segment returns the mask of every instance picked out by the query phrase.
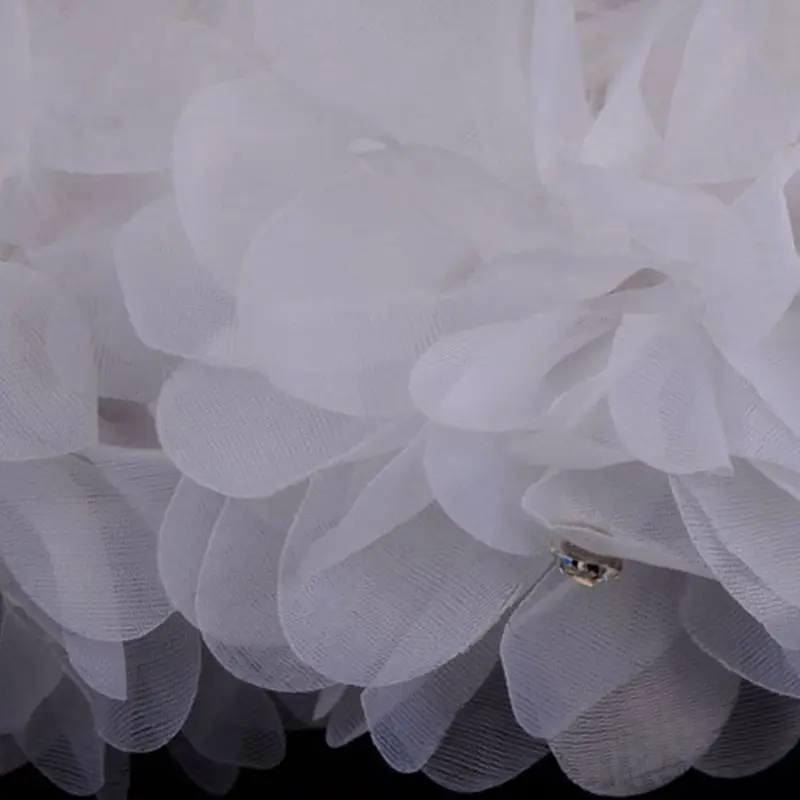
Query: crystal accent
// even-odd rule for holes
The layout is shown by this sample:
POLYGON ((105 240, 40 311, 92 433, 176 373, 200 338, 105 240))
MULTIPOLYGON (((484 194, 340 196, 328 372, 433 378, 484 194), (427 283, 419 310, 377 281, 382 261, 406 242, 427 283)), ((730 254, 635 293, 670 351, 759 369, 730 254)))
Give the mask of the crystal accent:
POLYGON ((623 563, 621 559, 599 555, 583 549, 569 542, 558 542, 551 545, 551 552, 555 555, 558 568, 562 575, 570 578, 582 586, 593 587, 619 577, 623 567, 623 563))

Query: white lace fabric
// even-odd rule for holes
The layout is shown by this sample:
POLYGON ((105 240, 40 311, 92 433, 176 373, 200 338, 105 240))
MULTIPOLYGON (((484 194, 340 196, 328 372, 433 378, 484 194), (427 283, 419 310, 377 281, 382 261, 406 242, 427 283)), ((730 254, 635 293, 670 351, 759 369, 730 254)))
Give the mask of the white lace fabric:
POLYGON ((478 792, 506 782, 551 752, 571 781, 599 795, 626 796, 654 790, 694 767, 719 778, 749 775, 779 761, 800 739, 800 350, 800 191, 800 12, 794 0, 3 0, 0 11, 0 772, 30 762, 69 794, 124 800, 130 755, 167 747, 189 776, 212 794, 226 794, 241 768, 271 769, 284 757, 286 728, 321 727, 333 748, 368 734, 389 765, 461 792, 478 792), (550 547, 562 542, 623 563, 619 578, 587 589, 554 569, 550 547))

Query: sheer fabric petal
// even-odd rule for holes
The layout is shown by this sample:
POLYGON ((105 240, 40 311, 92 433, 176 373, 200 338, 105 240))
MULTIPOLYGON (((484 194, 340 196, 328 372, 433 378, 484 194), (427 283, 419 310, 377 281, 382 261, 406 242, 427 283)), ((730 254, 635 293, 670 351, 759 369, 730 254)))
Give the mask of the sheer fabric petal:
POLYGON ((173 355, 219 363, 240 362, 244 357, 238 337, 234 298, 216 285, 200 267, 183 231, 174 198, 165 196, 137 212, 118 233, 115 246, 116 267, 124 298, 125 306, 138 335, 149 346, 173 355))
POLYGON ((227 500, 223 496, 205 488, 184 477, 179 482, 164 516, 158 537, 158 568, 161 581, 173 607, 197 628, 196 599, 200 572, 212 533, 227 500))
POLYGON ((196 613, 197 624, 210 651, 225 669, 242 680, 277 691, 306 692, 325 687, 331 682, 299 660, 288 644, 280 623, 277 604, 279 560, 290 526, 305 493, 305 486, 300 484, 263 501, 227 500, 213 528, 197 581, 196 613))
POLYGON ((254 358, 262 370, 281 388, 321 407, 344 413, 389 416, 411 409, 407 386, 409 373, 416 359, 437 337, 441 328, 438 300, 443 289, 470 266, 472 251, 466 242, 418 208, 388 182, 361 168, 317 191, 307 193, 266 223, 254 238, 244 261, 237 294, 242 335, 254 344, 254 358))
POLYGON ((796 699, 777 695, 750 684, 743 682, 733 711, 718 739, 706 754, 695 764, 695 768, 708 775, 721 778, 736 778, 756 774, 775 764, 792 750, 800 739, 800 704, 796 699))
POLYGON ((591 470, 561 470, 547 476, 527 490, 522 502, 525 511, 548 526, 553 535, 560 533, 572 541, 593 551, 624 558, 630 558, 657 566, 707 576, 710 572, 693 545, 673 496, 668 477, 643 463, 632 463, 591 470))
POLYGON ((745 610, 760 622, 781 645, 791 650, 800 648, 800 610, 777 594, 739 558, 723 545, 716 533, 716 528, 704 512, 698 501, 678 482, 673 482, 673 491, 692 540, 716 579, 745 610))
POLYGON ((519 725, 513 715, 503 672, 498 664, 470 701, 459 711, 436 751, 423 768, 423 772, 440 786, 455 792, 478 793, 498 786, 515 777, 546 756, 549 752, 545 743, 531 738, 519 725))
POLYGON ((250 685, 237 680, 206 654, 204 658, 195 705, 183 728, 183 735, 198 753, 216 763, 259 769, 268 769, 280 763, 285 754, 285 741, 282 723, 271 698, 264 692, 250 685))
POLYGON ((290 4, 277 0, 268 0, 255 6, 256 34, 263 51, 280 72, 324 102, 356 112, 401 141, 439 146, 474 159, 508 180, 529 181, 534 169, 530 149, 531 124, 526 79, 525 44, 518 31, 530 25, 531 3, 526 0, 512 0, 501 16, 487 0, 416 2, 401 9, 390 1, 348 0, 334 9, 320 0, 305 0, 290 4))
MULTIPOLYGON (((132 472, 139 491, 128 496, 114 486, 112 470, 107 476, 83 458, 68 456, 59 459, 5 465, 2 470, 2 501, 0 505, 0 549, 6 565, 30 600, 66 629, 90 639, 113 641, 134 639, 156 628, 172 611, 156 571, 156 529, 147 518, 147 509, 153 511, 152 501, 159 505, 171 489, 162 480, 163 462, 137 464, 132 472)), ((124 462, 117 463, 124 472, 124 462)))
POLYGON ((127 695, 122 701, 89 691, 88 695, 98 732, 103 739, 118 750, 133 753, 151 752, 165 745, 180 731, 190 712, 196 695, 200 671, 200 643, 198 634, 179 615, 173 614, 159 627, 145 636, 125 644, 125 657, 127 672, 127 695))
POLYGON ((586 790, 610 796, 630 796, 659 788, 685 772, 712 746, 729 719, 737 700, 739 681, 696 648, 687 637, 680 637, 667 651, 629 682, 604 698, 590 711, 578 718, 572 726, 549 742, 558 762, 569 778, 586 790))
POLYGON ((174 373, 164 388, 158 402, 156 415, 160 440, 166 453, 184 474, 202 485, 233 497, 251 498, 268 496, 304 479, 316 469, 332 463, 360 444, 378 426, 373 422, 324 411, 288 396, 274 387, 264 376, 253 372, 229 371, 187 363, 174 373))
POLYGON ((3 421, 0 425, 0 458, 6 461, 52 457, 76 450, 93 443, 97 435, 94 405, 97 394, 97 378, 94 366, 90 329, 84 316, 75 301, 54 282, 20 264, 0 262, 0 312, 3 320, 0 362, 4 378, 0 382, 0 407, 3 421))
POLYGON ((535 738, 551 739, 562 733, 605 696, 632 679, 659 659, 680 637, 679 594, 684 578, 680 575, 631 562, 626 565, 626 575, 617 583, 598 586, 590 595, 571 581, 543 585, 520 604, 508 624, 501 645, 501 655, 515 716, 527 733, 535 738))
POLYGON ((475 643, 499 618, 508 603, 538 571, 536 561, 492 551, 456 527, 435 504, 431 506, 333 568, 300 581, 297 577, 306 554, 345 514, 381 465, 356 465, 337 468, 314 478, 291 530, 283 556, 279 586, 280 615, 287 638, 301 659, 331 679, 357 685, 386 685, 410 680, 434 669, 475 643))
POLYGON ((168 746, 170 754, 175 760, 189 779, 202 790, 213 796, 225 796, 233 787, 239 775, 239 768, 228 764, 218 764, 202 756, 195 750, 184 736, 179 735, 170 741, 168 746))
POLYGON ((488 545, 507 552, 525 556, 535 555, 547 545, 542 540, 545 535, 522 510, 522 499, 527 489, 542 476, 544 469, 529 466, 514 459, 501 438, 435 426, 429 430, 425 444, 424 461, 425 473, 436 501, 451 518, 466 531, 488 545))
POLYGON ((800 652, 793 650, 783 649, 755 619, 751 617, 718 586, 709 582, 697 581, 681 600, 681 613, 684 627, 695 643, 705 652, 729 669, 754 684, 778 694, 795 697, 800 697, 800 652))
POLYGON ((362 703, 373 743, 392 768, 398 771, 407 773, 419 771, 431 758, 461 709, 473 696, 488 677, 497 661, 497 648, 501 631, 499 627, 468 651, 431 673, 407 683, 386 687, 366 688, 362 695, 362 703))
POLYGON ((104 765, 105 745, 98 734, 89 704, 75 685, 65 677, 38 707, 23 731, 16 736, 17 743, 33 765, 58 787, 69 794, 90 795, 100 790, 104 782, 104 765))
POLYGON ((347 148, 353 140, 375 134, 371 126, 341 112, 318 106, 273 73, 259 72, 232 82, 217 83, 195 94, 184 109, 176 126, 173 148, 174 187, 177 207, 189 241, 202 266, 221 288, 234 289, 248 247, 260 227, 273 216, 282 212, 302 195, 327 184, 354 166, 347 148))
POLYGON ((48 647, 45 639, 24 623, 18 612, 6 602, 0 634, 0 669, 3 675, 2 710, 0 717, 0 728, 3 734, 14 734, 22 730, 34 714, 40 703, 53 692, 62 678, 62 671, 53 651, 48 647))
POLYGON ((333 748, 342 747, 368 732, 368 725, 361 700, 362 690, 350 687, 332 710, 326 724, 326 743, 333 748))
POLYGON ((719 540, 730 552, 745 563, 772 591, 791 605, 800 606, 800 597, 791 565, 795 560, 795 528, 799 505, 798 500, 772 482, 761 472, 745 462, 740 461, 735 464, 735 474, 730 477, 699 475, 681 478, 681 485, 698 503, 719 540))

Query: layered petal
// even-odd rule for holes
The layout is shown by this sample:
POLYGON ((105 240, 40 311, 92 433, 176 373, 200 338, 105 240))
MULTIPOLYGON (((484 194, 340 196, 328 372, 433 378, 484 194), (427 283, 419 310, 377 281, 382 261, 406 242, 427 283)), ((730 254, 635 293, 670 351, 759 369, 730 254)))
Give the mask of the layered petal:
POLYGON ((531 738, 519 725, 514 717, 509 702, 508 693, 502 670, 498 665, 475 694, 456 716, 438 747, 423 769, 424 773, 435 782, 450 791, 476 793, 498 786, 521 773, 546 756, 549 751, 545 743, 531 738))
POLYGON ((531 467, 513 458, 501 437, 460 431, 434 426, 429 430, 425 444, 424 461, 425 473, 436 501, 454 522, 480 541, 505 552, 528 556, 541 552, 544 546, 542 533, 522 508, 522 499, 527 490, 543 476, 544 468, 531 467))
POLYGON ((53 457, 76 450, 93 443, 97 435, 95 406, 97 394, 97 378, 94 365, 90 331, 85 318, 76 302, 54 282, 20 264, 0 262, 0 315, 3 321, 0 354, 3 378, 0 382, 0 406, 3 420, 0 424, 0 458, 7 461, 53 457))
POLYGON ((561 535, 593 552, 624 558, 629 558, 656 566, 707 576, 709 572, 688 534, 671 490, 668 477, 642 463, 631 463, 591 470, 563 470, 547 476, 528 490, 522 501, 522 508, 549 528, 551 537, 561 535))
POLYGON ((355 448, 377 429, 376 423, 321 410, 284 394, 258 373, 242 371, 228 371, 196 364, 186 364, 174 373, 163 389, 157 405, 157 421, 159 436, 165 451, 182 472, 200 484, 233 497, 265 497, 302 480, 315 470, 334 462, 355 448))
POLYGON ((314 544, 340 522, 382 465, 360 464, 333 469, 314 478, 289 535, 283 556, 279 589, 280 614, 287 637, 301 659, 334 680, 357 685, 386 685, 411 680, 441 665, 476 642, 496 623, 508 604, 541 568, 535 560, 516 557, 491 550, 455 526, 436 505, 431 505, 337 565, 309 576, 302 563, 314 544))
POLYGON ((574 583, 555 576, 532 593, 514 613, 503 636, 501 654, 515 716, 529 736, 550 740, 562 734, 597 703, 651 666, 681 638, 677 596, 684 579, 682 575, 630 562, 625 564, 622 578, 617 582, 596 587, 591 593, 574 583))
POLYGON ((165 473, 163 459, 119 459, 106 463, 106 474, 82 457, 71 457, 3 466, 2 474, 2 500, 0 504, 0 551, 7 567, 31 601, 64 628, 88 638, 103 641, 132 640, 154 630, 172 611, 159 579, 156 560, 157 509, 165 507, 174 485, 172 470, 165 473))
POLYGON ((197 579, 196 620, 207 647, 224 668, 240 679, 258 686, 278 691, 307 692, 325 687, 331 682, 300 661, 290 648, 280 624, 277 604, 279 560, 290 526, 305 492, 305 485, 286 490, 264 501, 227 500, 213 528, 197 579))
POLYGON ((727 722, 737 701, 739 680, 701 652, 685 636, 680 638, 652 664, 576 720, 572 726, 549 742, 559 764, 570 779, 586 790, 610 796, 631 796, 659 788, 689 770, 714 744, 727 722))
POLYGON ((261 47, 280 72, 325 103, 350 110, 370 120, 399 141, 437 146, 470 157, 504 178, 525 182, 533 173, 530 145, 532 131, 525 58, 525 41, 519 32, 530 26, 531 3, 527 0, 511 0, 501 14, 490 0, 416 2, 401 8, 389 0, 346 0, 334 9, 322 0, 302 0, 296 3, 268 0, 255 6, 256 33, 261 47))
POLYGON ((455 658, 434 672, 407 683, 386 687, 367 688, 362 695, 362 702, 373 742, 383 757, 394 770, 408 773, 418 771, 430 760, 462 707, 466 705, 491 673, 497 661, 497 647, 502 629, 499 625, 481 641, 461 656, 455 658))
POLYGON ((752 775, 767 769, 788 754, 800 740, 800 704, 796 699, 773 694, 753 685, 743 682, 740 688, 738 699, 731 715, 715 743, 694 766, 703 773, 718 778, 735 778, 752 775))
POLYGON ((408 375, 417 357, 440 335, 439 297, 448 283, 471 267, 472 252, 468 244, 408 200, 388 182, 361 168, 317 192, 310 192, 263 226, 252 242, 242 269, 237 294, 241 333, 251 343, 258 365, 278 386, 318 406, 345 413, 389 416, 409 410, 408 375))

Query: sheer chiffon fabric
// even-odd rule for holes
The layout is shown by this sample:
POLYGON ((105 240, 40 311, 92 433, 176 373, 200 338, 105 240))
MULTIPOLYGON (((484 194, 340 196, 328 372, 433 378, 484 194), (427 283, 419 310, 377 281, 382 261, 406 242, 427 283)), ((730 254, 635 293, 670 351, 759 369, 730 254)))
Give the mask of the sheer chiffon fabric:
POLYGON ((800 739, 800 546, 799 305, 800 67, 795 44, 800 18, 793 0, 412 0, 86 0, 9 0, 0 11, 0 624, 0 772, 31 762, 65 792, 121 800, 127 795, 130 755, 166 747, 189 776, 211 794, 225 795, 243 768, 270 769, 284 757, 286 728, 322 728, 332 748, 367 734, 388 764, 460 792, 478 792, 504 783, 551 752, 571 781, 597 794, 624 796, 650 791, 695 768, 722 778, 754 773, 781 759, 800 739), (587 590, 555 571, 549 548, 561 540, 624 562, 620 579, 587 590))

